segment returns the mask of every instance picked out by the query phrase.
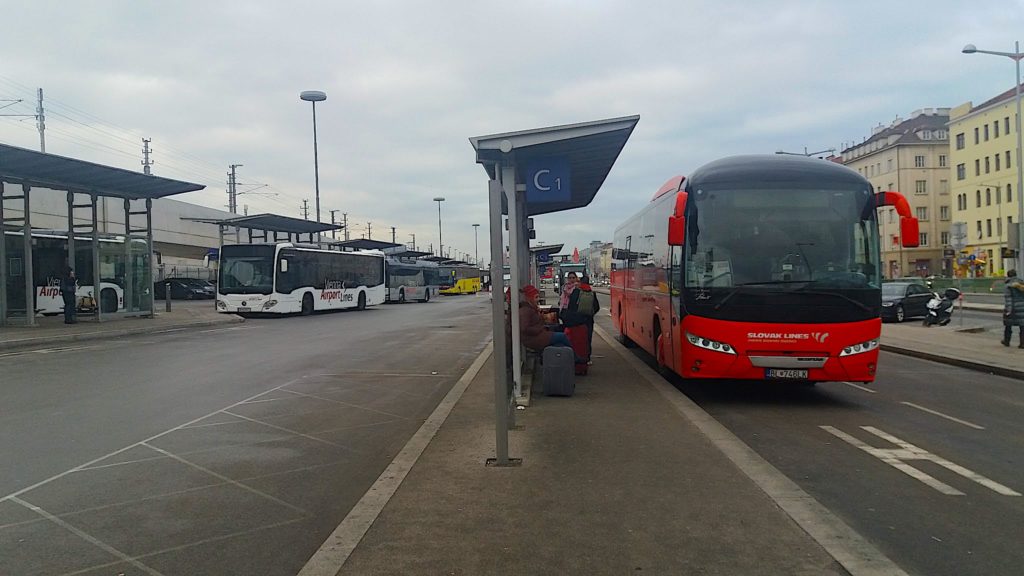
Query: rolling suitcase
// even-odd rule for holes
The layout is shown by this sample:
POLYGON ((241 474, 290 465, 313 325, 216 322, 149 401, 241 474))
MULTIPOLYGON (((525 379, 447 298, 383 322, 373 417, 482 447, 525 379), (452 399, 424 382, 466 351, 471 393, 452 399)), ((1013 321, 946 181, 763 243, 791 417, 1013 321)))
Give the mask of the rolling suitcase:
POLYGON ((572 396, 574 392, 574 358, 572 349, 565 347, 548 346, 542 351, 542 379, 543 391, 546 396, 572 396))
MULTIPOLYGON (((564 331, 568 338, 576 355, 584 360, 589 360, 590 355, 587 324, 576 326, 566 327, 564 331)), ((575 364, 575 375, 586 375, 588 371, 588 364, 585 362, 575 364)))

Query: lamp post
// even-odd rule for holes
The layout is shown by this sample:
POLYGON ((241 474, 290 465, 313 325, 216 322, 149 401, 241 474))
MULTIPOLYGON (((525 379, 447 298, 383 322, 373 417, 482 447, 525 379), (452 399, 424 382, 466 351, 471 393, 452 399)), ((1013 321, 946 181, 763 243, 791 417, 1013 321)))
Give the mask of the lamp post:
POLYGON ((321 220, 320 199, 318 169, 318 154, 317 141, 316 118, 315 110, 316 102, 325 101, 327 97, 325 92, 319 91, 304 91, 300 93, 300 99, 304 101, 308 101, 312 103, 313 134, 314 146, 315 191, 316 222, 319 224, 321 220))
POLYGON ((1017 186, 1016 199, 1018 208, 1017 225, 1019 231, 1018 236, 1017 257, 1018 261, 1017 270, 1024 270, 1024 232, 1024 216, 1024 200, 1020 197, 1024 189, 1024 166, 1022 166, 1021 102, 1021 90, 1020 62, 1024 57, 1024 53, 1020 53, 1019 41, 1015 41, 1014 52, 1005 52, 982 50, 978 49, 972 44, 966 45, 961 51, 966 54, 980 53, 1007 57, 1015 61, 1016 71, 1015 93, 1016 107, 1015 129, 1016 133, 1016 154, 1017 186))
POLYGON ((438 218, 439 240, 439 247, 438 254, 444 257, 442 238, 441 215, 441 202, 445 201, 445 198, 439 196, 432 199, 438 203, 438 218))
POLYGON ((474 256, 475 264, 479 267, 478 242, 478 231, 480 224, 476 223, 471 225, 474 227, 474 256))

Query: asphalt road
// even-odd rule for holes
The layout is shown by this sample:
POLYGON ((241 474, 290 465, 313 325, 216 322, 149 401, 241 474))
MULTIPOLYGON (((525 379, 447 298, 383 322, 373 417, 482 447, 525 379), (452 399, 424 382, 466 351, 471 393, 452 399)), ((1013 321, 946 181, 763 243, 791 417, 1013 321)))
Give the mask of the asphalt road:
POLYGON ((294 574, 344 517, 484 347, 490 329, 489 302, 483 294, 305 317, 252 319, 241 325, 173 332, 0 355, 4 400, 0 407, 0 574, 253 574, 294 574))
MULTIPOLYGON (((733 382, 700 383, 672 377, 668 380, 756 451, 910 573, 924 575, 1020 575, 1024 557, 1019 540, 1024 519, 1024 483, 1024 421, 1019 417, 1024 406, 1024 391, 1018 381, 883 352, 877 380, 868 386, 829 382, 815 387, 733 382)), ((599 322, 614 334, 611 318, 602 313, 599 322)), ((638 355, 650 363, 647 353, 638 351, 638 355)))

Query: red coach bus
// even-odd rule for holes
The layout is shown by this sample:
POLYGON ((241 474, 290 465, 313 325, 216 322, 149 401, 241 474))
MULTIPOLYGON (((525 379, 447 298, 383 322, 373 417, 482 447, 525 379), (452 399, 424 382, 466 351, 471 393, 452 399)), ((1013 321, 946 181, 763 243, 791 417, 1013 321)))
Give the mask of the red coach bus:
POLYGON ((732 156, 703 166, 688 178, 674 177, 658 191, 648 206, 616 229, 612 256, 611 313, 625 344, 641 346, 656 358, 659 366, 689 378, 871 382, 875 377, 881 322, 881 272, 876 207, 894 206, 901 217, 901 238, 905 247, 918 246, 918 225, 904 196, 894 192, 875 192, 868 180, 856 172, 833 162, 790 155, 732 156))

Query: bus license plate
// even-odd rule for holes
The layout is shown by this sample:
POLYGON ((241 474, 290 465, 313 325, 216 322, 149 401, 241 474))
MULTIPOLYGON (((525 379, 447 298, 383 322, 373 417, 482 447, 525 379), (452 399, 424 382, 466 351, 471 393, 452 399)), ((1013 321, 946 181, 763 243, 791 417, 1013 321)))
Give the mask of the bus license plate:
POLYGON ((249 312, 251 311, 250 307, 238 307, 237 310, 239 312, 249 312))
POLYGON ((766 378, 771 379, 776 379, 780 378, 785 379, 806 379, 808 376, 808 370, 804 369, 766 369, 766 378))

